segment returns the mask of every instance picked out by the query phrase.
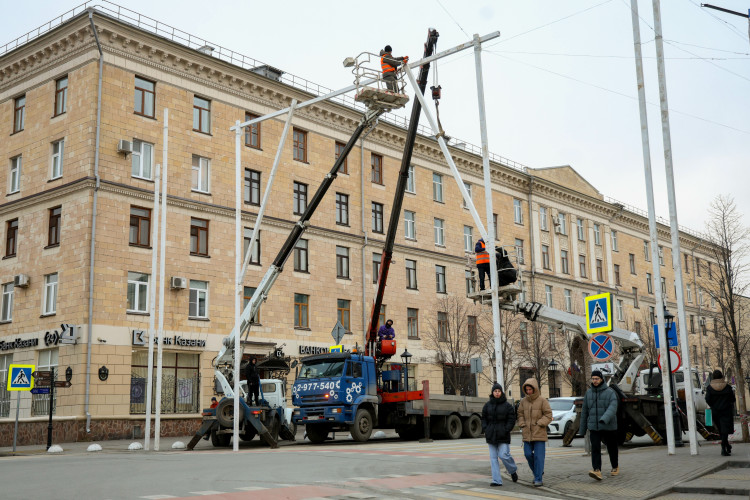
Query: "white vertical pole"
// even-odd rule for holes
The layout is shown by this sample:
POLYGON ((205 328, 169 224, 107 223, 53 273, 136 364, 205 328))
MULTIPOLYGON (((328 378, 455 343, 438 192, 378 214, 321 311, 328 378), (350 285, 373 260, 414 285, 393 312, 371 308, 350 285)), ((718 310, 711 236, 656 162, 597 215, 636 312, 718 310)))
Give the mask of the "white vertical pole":
POLYGON ((164 293, 164 280, 166 229, 167 188, 168 154, 168 108, 164 109, 162 174, 163 178, 162 187, 161 233, 160 242, 160 267, 159 298, 159 313, 157 355, 157 376, 154 450, 159 452, 160 436, 161 404, 162 376, 163 355, 164 293))
POLYGON ((153 391, 153 340, 155 337, 155 312, 157 281, 157 248, 156 243, 159 233, 159 201, 160 179, 160 165, 157 163, 155 173, 154 208, 153 208, 151 244, 152 248, 152 261, 150 281, 149 309, 150 311, 148 337, 147 335, 148 350, 146 399, 145 416, 145 430, 144 449, 149 451, 150 447, 151 415, 151 402, 153 391))
MULTIPOLYGON (((655 208, 651 165, 650 158, 650 149, 645 91, 644 82, 639 20, 637 0, 631 0, 631 8, 638 94, 645 180, 646 184, 651 252, 651 257, 655 279, 654 288, 658 300, 655 309, 658 320, 658 332, 660 347, 659 352, 662 360, 666 360, 668 355, 667 338, 664 323, 664 309, 661 303, 662 295, 660 273, 660 267, 658 259, 658 235, 655 216, 655 208)), ((663 387, 667 447, 669 456, 675 454, 674 424, 672 419, 671 386, 671 378, 666 370, 661 370, 663 387)))
POLYGON ((691 370, 690 352, 688 342, 687 325, 683 293, 683 278, 680 257, 679 228, 676 203, 669 117, 662 31, 660 9, 660 0, 653 0, 655 42, 657 57, 657 67, 659 83, 663 146, 664 151, 668 198, 669 206, 673 261, 677 293, 677 301, 679 325, 678 329, 682 354, 682 368, 684 375, 685 386, 686 408, 688 419, 688 432, 691 455, 698 455, 697 442, 696 421, 691 370))
MULTIPOLYGON (((242 219, 241 215, 242 201, 241 148, 241 136, 242 128, 238 126, 241 122, 237 119, 235 133, 235 156, 236 178, 236 205, 235 222, 236 226, 235 259, 235 281, 236 285, 235 296, 235 331, 239 333, 234 337, 234 383, 233 450, 238 452, 239 432, 240 378, 240 367, 241 359, 239 330, 240 326, 242 289, 241 268, 243 262, 242 247, 242 219)), ((256 221, 253 236, 260 230, 256 221)), ((252 253, 252 245, 248 249, 248 254, 252 253)), ((293 108, 290 117, 293 112, 293 108)))
MULTIPOLYGON (((495 365, 497 382, 505 387, 501 343, 501 333, 500 314, 498 294, 498 286, 497 263, 495 257, 495 233, 493 221, 492 186, 489 160, 488 139, 487 131, 481 55, 481 45, 479 35, 474 34, 474 49, 476 72, 476 79, 481 139, 484 184, 488 239, 486 243, 490 256, 490 283, 492 291, 492 310, 495 351, 495 365)), ((477 374, 477 397, 478 395, 478 380, 479 374, 477 374)))

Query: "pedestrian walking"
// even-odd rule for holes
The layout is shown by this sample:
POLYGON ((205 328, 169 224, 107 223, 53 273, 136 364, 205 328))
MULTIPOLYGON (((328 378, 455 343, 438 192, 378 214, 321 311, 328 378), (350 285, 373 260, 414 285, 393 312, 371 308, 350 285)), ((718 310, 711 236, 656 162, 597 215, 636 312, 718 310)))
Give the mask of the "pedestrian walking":
POLYGON ((593 370, 591 377, 591 386, 587 391, 584 397, 580 419, 579 434, 584 434, 588 429, 590 438, 592 469, 588 475, 598 481, 602 481, 601 466, 601 444, 605 443, 611 466, 610 476, 617 476, 619 472, 617 433, 617 414, 618 398, 616 393, 606 384, 601 370, 593 370))
POLYGON ((510 452, 511 433, 516 421, 515 408, 508 402, 501 385, 497 382, 493 384, 489 400, 482 409, 482 427, 489 449, 492 478, 490 486, 495 487, 502 486, 499 461, 501 461, 514 482, 518 481, 517 466, 510 452))
POLYGON ((398 57, 393 57, 392 53, 392 49, 390 45, 386 45, 383 50, 380 51, 382 78, 389 91, 396 93, 399 92, 397 78, 397 68, 403 64, 408 63, 408 56, 398 57))
POLYGON ((489 253, 487 252, 484 240, 480 238, 475 245, 476 263, 479 275, 480 291, 485 289, 485 277, 490 275, 490 266, 489 253))
POLYGON ((248 389, 247 400, 248 405, 252 405, 253 396, 254 397, 256 405, 260 405, 260 397, 259 393, 260 385, 260 379, 256 364, 257 364, 257 358, 252 357, 247 364, 245 368, 245 374, 246 376, 248 389))
POLYGON ((542 477, 544 473, 545 447, 548 439, 547 434, 547 426, 552 420, 552 411, 549 403, 546 398, 541 397, 538 384, 535 378, 528 378, 523 385, 525 396, 521 401, 518 408, 517 422, 522 432, 522 438, 524 445, 524 455, 533 473, 533 485, 537 487, 543 486, 542 477))
POLYGON ((730 456, 732 447, 729 443, 728 436, 734 432, 734 405, 736 400, 734 392, 724 379, 723 374, 718 368, 712 375, 712 380, 706 391, 705 400, 711 409, 714 426, 718 428, 721 439, 721 456, 730 456))

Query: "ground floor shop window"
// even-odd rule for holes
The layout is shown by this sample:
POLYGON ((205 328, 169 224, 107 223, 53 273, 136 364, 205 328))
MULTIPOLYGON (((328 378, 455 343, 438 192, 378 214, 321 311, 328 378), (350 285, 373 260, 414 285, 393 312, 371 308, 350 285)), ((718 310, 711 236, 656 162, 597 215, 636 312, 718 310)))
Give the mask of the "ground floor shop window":
POLYGON ((476 391, 475 374, 470 374, 470 365, 463 365, 445 364, 443 367, 443 380, 444 394, 472 396, 477 396, 476 391))
MULTIPOLYGON (((59 350, 56 348, 52 349, 39 351, 36 371, 47 371, 54 370, 52 380, 59 380, 58 367, 58 360, 59 350)), ((36 416, 49 415, 50 406, 50 394, 32 394, 32 416, 36 416)), ((56 406, 57 392, 55 392, 52 409, 53 415, 56 411, 56 406)))
MULTIPOLYGON (((200 394, 200 376, 199 371, 200 353, 186 353, 164 352, 162 365, 161 404, 161 414, 171 414, 194 413, 199 412, 200 394)), ((148 350, 133 351, 131 369, 130 414, 145 414, 146 408, 146 394, 148 367, 148 350)), ((156 401, 157 355, 154 351, 153 370, 153 384, 151 407, 151 412, 155 413, 156 401)))
POLYGON ((8 417, 10 408, 10 396, 11 392, 7 390, 7 381, 9 366, 12 362, 12 354, 8 354, 4 355, 0 355, 0 418, 8 417))

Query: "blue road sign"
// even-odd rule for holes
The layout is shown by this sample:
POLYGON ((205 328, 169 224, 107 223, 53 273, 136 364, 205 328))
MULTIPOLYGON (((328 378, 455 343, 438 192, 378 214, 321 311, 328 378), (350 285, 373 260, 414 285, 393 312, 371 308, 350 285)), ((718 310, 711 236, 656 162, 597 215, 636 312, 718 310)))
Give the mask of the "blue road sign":
POLYGON ((609 332, 613 330, 612 319, 612 304, 610 292, 586 297, 585 301, 586 319, 587 333, 591 335, 598 333, 609 332))
POLYGON ((591 337, 589 344, 589 351, 593 358, 598 362, 608 361, 612 356, 614 352, 614 343, 611 337, 606 334, 598 334, 591 337))
MULTIPOLYGON (((668 347, 678 347, 678 339, 676 329, 673 323, 667 331, 668 347)), ((654 324, 653 327, 655 338, 655 345, 656 349, 660 349, 660 342, 658 332, 658 325, 654 324)))
POLYGON ((34 394, 50 394, 50 388, 48 387, 36 387, 32 389, 31 388, 31 393, 34 394))
POLYGON ((34 365, 9 364, 9 370, 7 388, 8 391, 30 391, 33 387, 33 381, 32 374, 35 368, 34 365))

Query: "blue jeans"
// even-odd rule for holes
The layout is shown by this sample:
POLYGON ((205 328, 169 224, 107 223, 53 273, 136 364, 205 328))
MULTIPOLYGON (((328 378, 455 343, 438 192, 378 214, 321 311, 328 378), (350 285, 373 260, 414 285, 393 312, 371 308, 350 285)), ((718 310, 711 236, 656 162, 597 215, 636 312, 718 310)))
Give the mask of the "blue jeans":
POLYGON ((546 442, 542 441, 533 441, 529 442, 524 442, 524 454, 534 477, 534 482, 537 483, 542 482, 542 476, 544 471, 545 451, 546 442))
POLYGON ((510 454, 509 444, 501 443, 496 445, 488 443, 489 448, 492 478, 492 482, 498 484, 502 484, 502 481, 498 459, 502 462, 509 474, 514 474, 517 470, 517 466, 514 460, 510 454))

